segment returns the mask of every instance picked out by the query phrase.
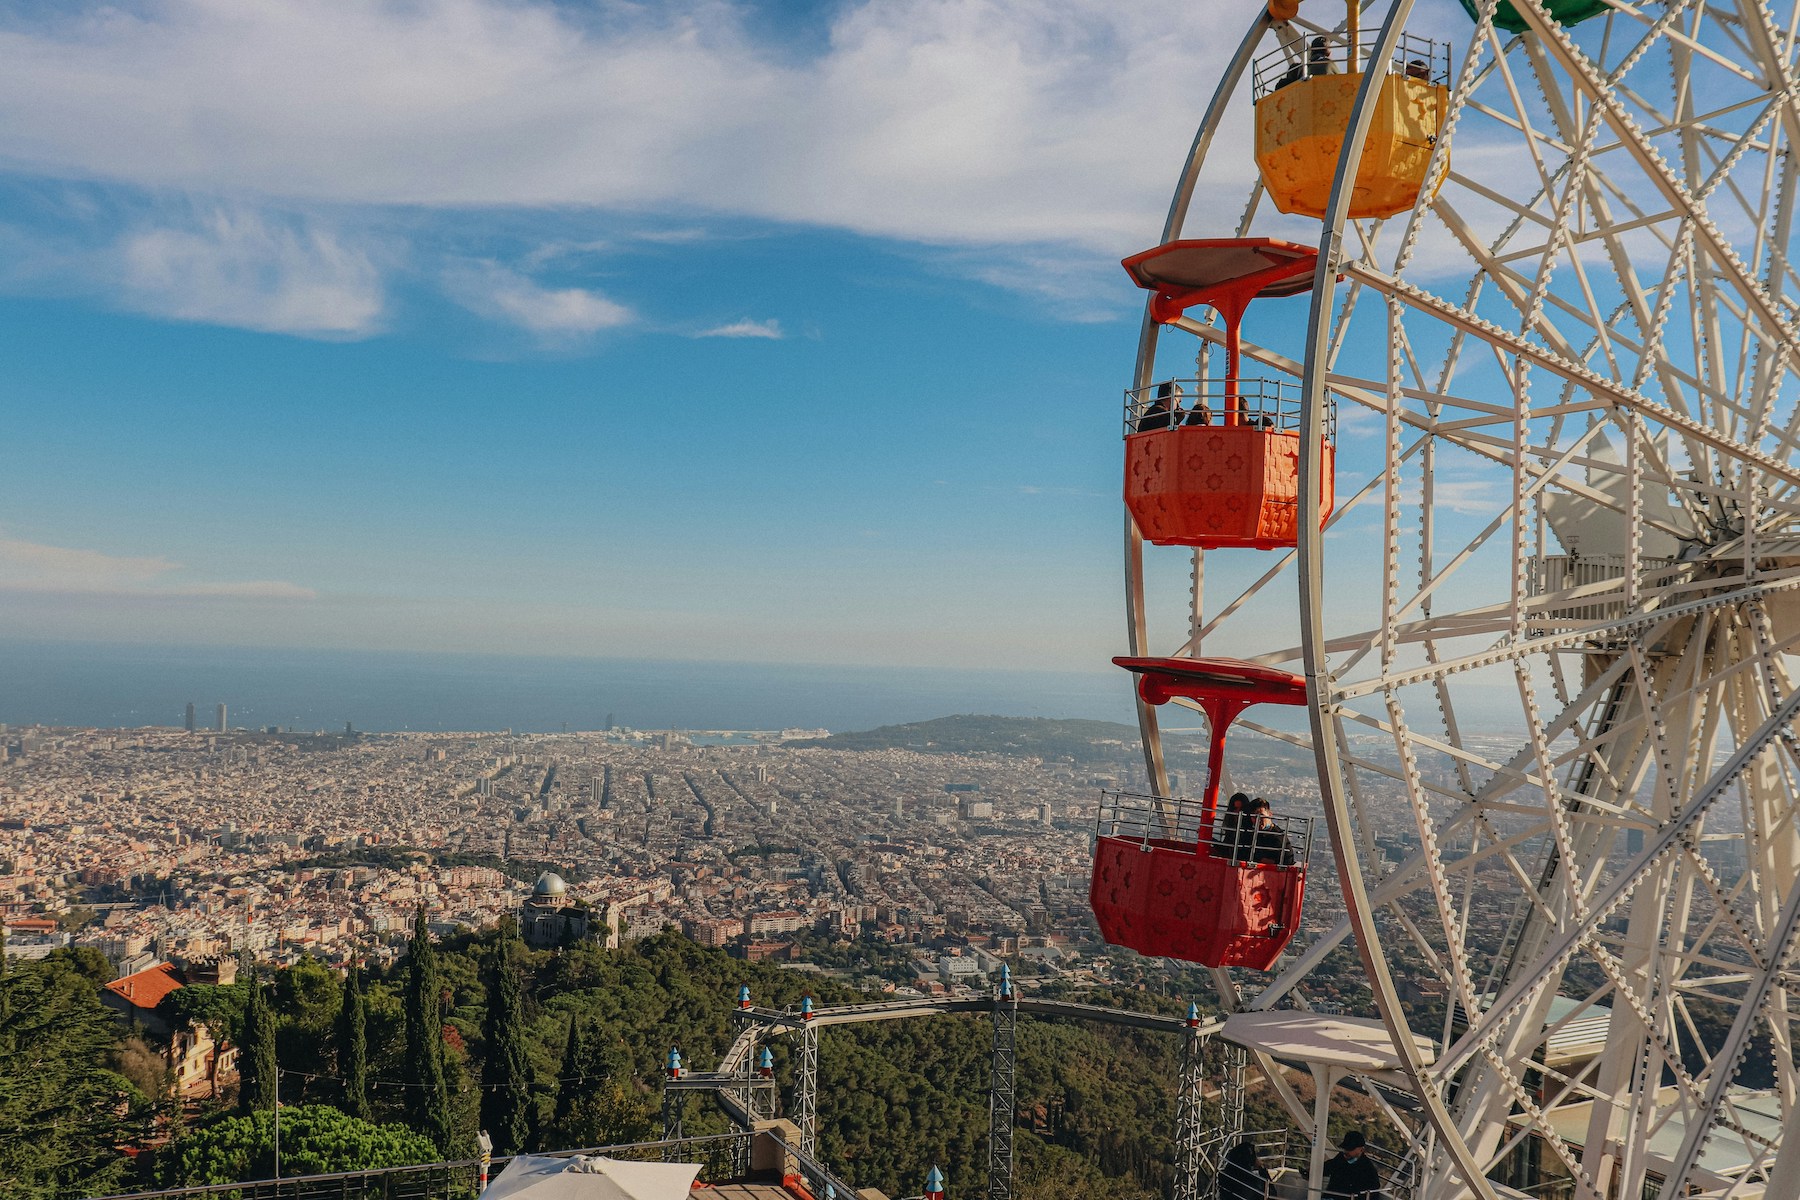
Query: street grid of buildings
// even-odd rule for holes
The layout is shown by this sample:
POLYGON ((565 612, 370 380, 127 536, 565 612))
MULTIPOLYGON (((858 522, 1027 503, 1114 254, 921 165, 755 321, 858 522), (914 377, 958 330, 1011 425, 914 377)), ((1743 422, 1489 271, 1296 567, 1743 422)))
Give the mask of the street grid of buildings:
MULTIPOLYGON (((1106 983, 1132 955, 1097 942, 1086 895, 1101 788, 1143 786, 1133 745, 1099 745, 1089 763, 1014 755, 798 748, 776 734, 706 736, 617 730, 582 734, 303 734, 239 731, 29 729, 0 734, 0 913, 7 921, 9 954, 32 957, 69 943, 97 948, 120 974, 247 953, 263 961, 388 962, 398 957, 419 905, 438 932, 487 927, 516 913, 538 941, 576 931, 613 943, 674 927, 699 942, 755 958, 796 959, 796 938, 877 936, 903 950, 910 971, 853 977, 864 985, 931 991, 981 986, 1003 957, 1024 975, 1106 983), (548 869, 568 878, 555 910, 527 908, 538 872, 548 869)), ((1234 755, 1232 786, 1269 797, 1279 812, 1318 816, 1308 762, 1268 752, 1234 755)), ((1344 910, 1319 837, 1299 941, 1332 926, 1344 910)), ((1171 752, 1185 791, 1199 790, 1202 748, 1196 738, 1171 752)), ((1393 812, 1396 830, 1409 820, 1397 796, 1368 798, 1393 812)), ((1315 1001, 1356 1003, 1353 986, 1315 1001)))

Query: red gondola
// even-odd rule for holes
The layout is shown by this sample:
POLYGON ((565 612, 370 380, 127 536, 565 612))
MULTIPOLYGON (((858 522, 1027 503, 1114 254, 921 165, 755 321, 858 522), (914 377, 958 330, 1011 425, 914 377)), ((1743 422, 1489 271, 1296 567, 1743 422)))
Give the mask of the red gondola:
MULTIPOLYGON (((1150 304, 1151 317, 1162 323, 1178 321, 1189 307, 1205 304, 1215 308, 1224 319, 1227 362, 1224 380, 1171 380, 1132 391, 1127 398, 1125 500, 1143 537, 1157 545, 1272 549, 1296 544, 1298 503, 1299 389, 1291 382, 1240 378, 1240 324, 1251 299, 1297 295, 1311 289, 1317 249, 1269 238, 1178 240, 1131 256, 1122 263, 1137 285, 1155 293, 1150 304)), ((1321 521, 1333 509, 1334 436, 1328 419, 1321 487, 1321 521)))
POLYGON ((1273 967, 1296 930, 1304 898, 1311 821, 1303 818, 1277 818, 1288 854, 1272 854, 1273 862, 1248 860, 1214 834, 1225 738, 1230 724, 1246 708, 1257 703, 1304 704, 1306 687, 1300 676, 1237 659, 1115 658, 1113 662, 1139 674, 1138 690, 1145 702, 1158 706, 1177 696, 1194 700, 1208 716, 1210 740, 1206 788, 1200 806, 1171 799, 1109 793, 1102 809, 1089 899, 1105 940, 1143 953, 1213 966, 1273 967))

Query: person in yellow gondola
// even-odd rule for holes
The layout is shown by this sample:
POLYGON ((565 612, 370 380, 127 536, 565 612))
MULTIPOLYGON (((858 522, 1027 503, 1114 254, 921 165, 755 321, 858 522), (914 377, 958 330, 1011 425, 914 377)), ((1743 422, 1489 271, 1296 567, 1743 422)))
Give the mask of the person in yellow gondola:
POLYGON ((1273 819, 1270 806, 1266 799, 1259 797, 1246 804, 1242 827, 1248 835, 1250 847, 1247 859, 1257 864, 1284 867, 1295 866, 1295 857, 1284 833, 1273 819))
POLYGON ((1413 58, 1406 64, 1405 73, 1407 78, 1422 82, 1430 82, 1430 72, 1427 64, 1423 59, 1413 58))
POLYGON ((1166 381, 1158 385, 1156 394, 1151 404, 1138 419, 1134 430, 1139 433, 1170 428, 1177 423, 1174 411, 1174 389, 1170 382, 1166 381))
POLYGON ((1317 76, 1332 73, 1332 68, 1329 44, 1324 36, 1315 36, 1311 41, 1308 56, 1307 72, 1309 76, 1317 76))

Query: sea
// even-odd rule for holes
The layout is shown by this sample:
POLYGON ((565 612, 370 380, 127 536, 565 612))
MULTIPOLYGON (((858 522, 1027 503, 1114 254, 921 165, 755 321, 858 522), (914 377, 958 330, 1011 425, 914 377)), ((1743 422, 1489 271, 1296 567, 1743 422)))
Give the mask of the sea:
POLYGON ((1090 673, 479 655, 0 640, 0 723, 101 727, 179 726, 191 701, 201 728, 211 728, 218 703, 225 703, 231 727, 341 730, 348 721, 357 731, 586 731, 617 725, 635 729, 766 730, 797 728, 849 731, 960 714, 1099 719, 1134 724, 1129 680, 1121 673, 1090 673))

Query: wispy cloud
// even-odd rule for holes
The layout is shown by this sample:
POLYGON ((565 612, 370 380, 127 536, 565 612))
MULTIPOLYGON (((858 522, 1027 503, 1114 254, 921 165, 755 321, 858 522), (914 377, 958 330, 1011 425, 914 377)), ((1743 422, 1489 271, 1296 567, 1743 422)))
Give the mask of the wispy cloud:
MULTIPOLYGON (((827 226, 948 247, 1004 243, 1086 246, 1116 256, 1155 228, 1173 172, 1192 135, 1193 106, 1168 103, 1168 79, 1209 79, 1256 5, 1076 0, 1049 8, 1030 0, 851 0, 815 53, 760 40, 746 4, 723 0, 599 6, 598 15, 544 0, 342 0, 326 18, 312 1, 146 0, 129 6, 73 6, 58 16, 0 16, 0 158, 24 173, 303 205, 495 206, 546 205, 676 214, 723 214, 827 226)), ((1247 183, 1253 167, 1236 125, 1219 143, 1204 187, 1247 183)))
POLYGON ((127 233, 114 248, 124 293, 130 305, 153 315, 268 331, 317 336, 360 337, 378 330, 385 301, 380 272, 369 250, 310 220, 281 220, 257 211, 222 206, 197 214, 191 222, 148 225, 127 233))
POLYGON ((182 565, 160 556, 119 556, 88 549, 68 548, 0 537, 0 591, 173 598, 229 598, 253 600, 303 600, 315 598, 315 591, 286 581, 196 581, 181 579, 182 565))
POLYGON ((781 340, 786 337, 778 319, 771 318, 763 321, 745 319, 697 332, 692 336, 700 338, 743 338, 781 340))
POLYGON ((475 313, 519 327, 548 342, 577 338, 629 325, 636 319, 632 310, 591 289, 576 287, 548 287, 492 260, 461 263, 444 272, 444 285, 453 299, 475 313))

